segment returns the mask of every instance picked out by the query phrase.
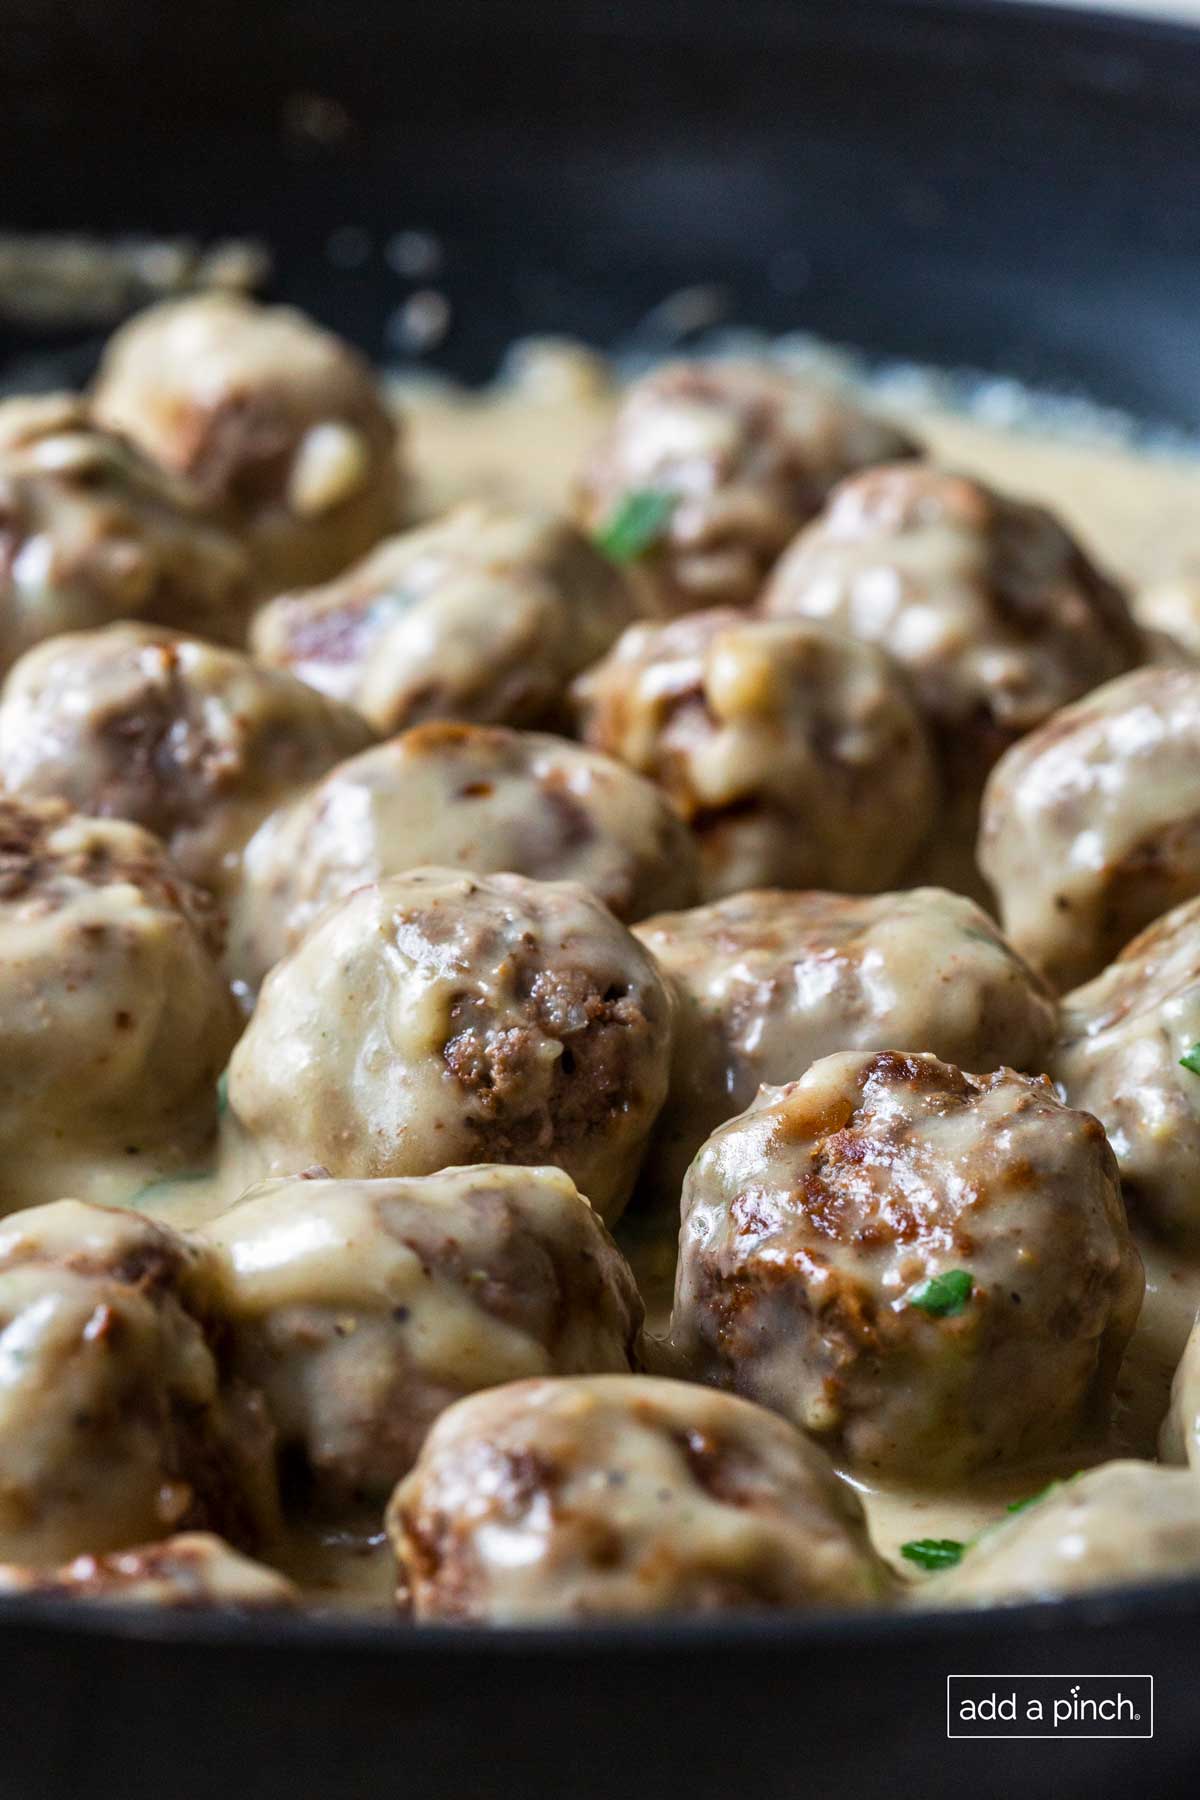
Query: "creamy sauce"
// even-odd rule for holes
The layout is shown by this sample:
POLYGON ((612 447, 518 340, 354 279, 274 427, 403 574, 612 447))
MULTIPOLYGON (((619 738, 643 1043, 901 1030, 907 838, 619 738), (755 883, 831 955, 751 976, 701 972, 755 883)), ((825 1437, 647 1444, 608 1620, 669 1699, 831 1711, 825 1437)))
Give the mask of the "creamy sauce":
MULTIPOLYGON (((1135 587, 1151 585, 1200 568, 1200 468, 1194 462, 1142 455, 1129 449, 1010 433, 969 418, 918 411, 905 416, 941 462, 1042 502, 1059 512, 1095 554, 1135 587)), ((614 409, 615 393, 597 359, 567 349, 539 366, 536 379, 476 397, 437 387, 403 389, 410 462, 418 470, 420 514, 430 515, 459 500, 489 496, 563 506, 574 473, 614 409)), ((978 1479, 962 1490, 926 1492, 875 1489, 854 1480, 866 1506, 877 1545, 891 1559, 908 1539, 927 1536, 968 1540, 1052 1480, 1117 1455, 1153 1457, 1175 1367, 1200 1304, 1200 1261, 1185 1263, 1156 1244, 1142 1243, 1148 1283, 1142 1316, 1122 1372, 1115 1417, 1107 1440, 1080 1445, 1062 1458, 978 1479)), ((272 1558, 319 1603, 372 1608, 390 1606, 395 1575, 391 1559, 379 1534, 329 1534, 296 1528, 272 1558)), ((647 1307, 647 1367, 651 1373, 671 1372, 664 1339, 674 1280, 675 1249, 671 1234, 634 1211, 616 1233, 635 1270, 647 1307)), ((133 1203, 178 1227, 197 1227, 220 1212, 257 1176, 227 1136, 218 1173, 158 1182, 133 1203)))
POLYGON ((279 1541, 270 1547, 269 1562, 301 1587, 308 1601, 316 1607, 334 1607, 362 1612, 394 1612, 396 1601, 396 1565, 384 1532, 378 1526, 360 1531, 322 1531, 319 1527, 296 1525, 279 1541))
MULTIPOLYGON (((1200 467, 1190 459, 1146 455, 1127 448, 1071 442, 1006 431, 957 415, 917 411, 902 418, 925 439, 935 460, 1036 500, 1057 511, 1101 561, 1138 587, 1200 570, 1200 467)), ((424 514, 481 494, 562 506, 578 468, 615 409, 615 392, 584 378, 573 395, 504 389, 477 399, 419 389, 405 392, 410 454, 419 476, 418 506, 424 514)))
MULTIPOLYGON (((1159 1428, 1167 1409, 1171 1382, 1189 1332, 1200 1311, 1200 1260, 1185 1261, 1144 1237, 1138 1241, 1146 1271, 1146 1292, 1140 1319, 1122 1366, 1111 1429, 1106 1436, 1077 1444, 1061 1456, 975 1477, 968 1485, 950 1490, 875 1486, 842 1471, 864 1501, 876 1546, 890 1559, 898 1556, 900 1544, 919 1537, 951 1538, 966 1542, 1005 1515, 1005 1508, 1082 1469, 1118 1457, 1155 1458, 1159 1428)), ((666 1339, 674 1284, 675 1246, 665 1230, 651 1228, 635 1214, 618 1225, 616 1235, 633 1269, 647 1309, 645 1359, 648 1372, 667 1375, 677 1372, 666 1339)))

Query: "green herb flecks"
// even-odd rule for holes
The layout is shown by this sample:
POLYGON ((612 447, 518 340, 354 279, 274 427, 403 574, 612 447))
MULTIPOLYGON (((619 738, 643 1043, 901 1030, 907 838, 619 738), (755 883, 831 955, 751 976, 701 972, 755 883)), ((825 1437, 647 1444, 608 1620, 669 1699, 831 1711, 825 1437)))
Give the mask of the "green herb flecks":
POLYGON ((678 496, 659 490, 636 490, 625 495, 595 535, 596 544, 613 562, 626 563, 637 560, 656 544, 663 534, 678 503, 678 496))
POLYGON ((1045 1487, 1022 1499, 1008 1504, 1006 1511, 1010 1514, 1018 1514, 1039 1504, 1061 1488, 1076 1480, 1085 1471, 1079 1471, 1067 1477, 1051 1480, 1045 1487))
POLYGON ((900 1553, 907 1560, 928 1571, 937 1571, 957 1566, 968 1546, 958 1540, 948 1539, 923 1538, 906 1542, 901 1546, 900 1553))
POLYGON ((971 1297, 975 1280, 969 1271, 959 1269, 950 1271, 931 1277, 911 1290, 906 1298, 906 1304, 917 1307, 931 1317, 941 1318, 954 1317, 963 1312, 971 1297))
POLYGON ((1180 1065, 1191 1073, 1200 1076, 1200 1042, 1192 1045, 1179 1060, 1180 1065))

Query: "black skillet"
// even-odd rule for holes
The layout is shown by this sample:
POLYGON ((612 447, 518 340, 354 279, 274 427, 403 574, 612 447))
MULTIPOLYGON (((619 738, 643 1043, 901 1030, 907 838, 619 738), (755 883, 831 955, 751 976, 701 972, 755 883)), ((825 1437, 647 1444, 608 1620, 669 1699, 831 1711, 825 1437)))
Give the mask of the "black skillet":
MULTIPOLYGON (((382 356, 396 310, 417 285, 388 266, 382 247, 400 229, 436 234, 453 325, 437 360, 471 379, 489 374, 515 334, 567 330, 605 343, 623 337, 672 289, 718 283, 737 319, 777 329, 799 326, 886 353, 1021 374, 1187 428, 1200 428, 1200 35, 1181 28, 1020 6, 781 0, 442 0, 423 6, 354 0, 205 0, 180 8, 148 0, 5 0, 0 25, 1 228, 261 235, 275 250, 277 288, 382 356)), ((489 1634, 309 1620, 117 1615, 28 1602, 0 1602, 0 1800, 229 1796, 242 1800, 475 1800, 779 1797, 1165 1796, 1200 1792, 1200 1582, 986 1615, 805 1619, 489 1634), (1154 1673, 1157 1731, 1153 1742, 947 1742, 945 1675, 973 1671, 1154 1673)), ((14 328, 0 327, 0 370, 46 346, 14 328)), ((84 330, 50 341, 81 376, 96 347, 84 330)))

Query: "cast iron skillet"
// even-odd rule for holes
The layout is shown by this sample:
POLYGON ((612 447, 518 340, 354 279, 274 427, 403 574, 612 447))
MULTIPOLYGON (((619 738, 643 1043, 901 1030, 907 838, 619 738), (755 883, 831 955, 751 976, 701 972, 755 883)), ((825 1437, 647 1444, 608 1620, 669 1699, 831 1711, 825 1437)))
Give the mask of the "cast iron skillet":
MULTIPOLYGON (((441 237, 455 328, 438 358, 467 377, 487 375, 514 334, 568 330, 605 342, 627 333, 664 294, 693 281, 724 283, 737 318, 778 329, 798 325, 881 351, 1021 373, 1193 429, 1200 426, 1200 206, 1200 33, 1023 7, 840 0, 556 0, 444 0, 422 9, 356 0, 213 0, 181 9, 154 0, 5 0, 0 67, 4 228, 261 234, 277 253, 277 288, 380 355, 405 286, 379 250, 397 228, 426 228, 441 237), (349 225, 368 234, 367 258, 350 270, 329 261, 329 236, 349 225)), ((489 1634, 322 1620, 124 1614, 27 1601, 0 1602, 1 1800, 237 1794, 240 1800, 475 1800, 845 1796, 1195 1794, 1199 1756, 1200 1581, 983 1615, 762 1620, 489 1634), (946 1742, 947 1672, 1094 1672, 1156 1676, 1156 1739, 1145 1742, 946 1742)), ((82 377, 97 347, 86 334, 54 343, 82 377)), ((0 365, 41 348, 11 331, 0 337, 0 365)))

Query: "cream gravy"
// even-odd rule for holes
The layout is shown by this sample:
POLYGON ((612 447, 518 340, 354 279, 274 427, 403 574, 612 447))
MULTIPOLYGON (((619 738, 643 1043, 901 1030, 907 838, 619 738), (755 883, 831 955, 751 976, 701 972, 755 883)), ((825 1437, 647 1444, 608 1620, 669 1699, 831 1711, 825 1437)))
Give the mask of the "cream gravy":
MULTIPOLYGON (((1200 571, 1200 464, 1103 444, 1079 443, 1000 430, 972 418, 916 410, 902 418, 926 440, 938 461, 1039 500, 1058 511, 1096 555, 1136 588, 1200 571)), ((616 390, 599 358, 567 345, 527 359, 522 380, 477 396, 431 384, 400 389, 407 421, 409 459, 418 472, 420 513, 430 515, 455 502, 485 495, 563 506, 573 474, 614 409, 616 390)), ((1113 1425, 1106 1441, 1082 1444, 1061 1459, 978 1479, 960 1490, 921 1492, 874 1488, 856 1480, 878 1547, 891 1558, 908 1539, 929 1536, 968 1540, 1052 1480, 1117 1455, 1153 1456, 1174 1370, 1200 1303, 1200 1259, 1188 1264, 1156 1244, 1142 1242, 1148 1284, 1142 1316, 1122 1373, 1113 1425)), ((272 1559, 320 1604, 377 1608, 391 1603, 395 1571, 379 1533, 328 1535, 297 1527, 272 1559)), ((671 1236, 634 1215, 617 1234, 635 1269, 648 1309, 648 1365, 653 1372, 670 1372, 663 1339, 673 1288, 675 1249, 671 1236)), ((155 1183, 134 1203, 178 1227, 197 1227, 227 1207, 253 1175, 228 1143, 218 1172, 155 1183)))

